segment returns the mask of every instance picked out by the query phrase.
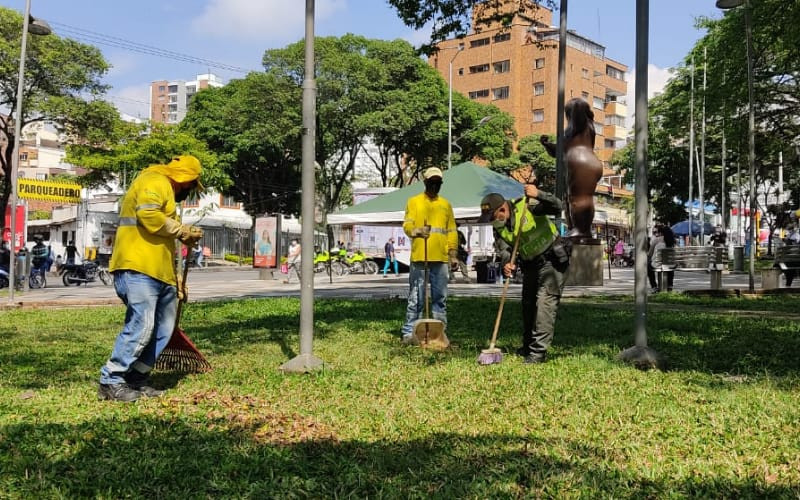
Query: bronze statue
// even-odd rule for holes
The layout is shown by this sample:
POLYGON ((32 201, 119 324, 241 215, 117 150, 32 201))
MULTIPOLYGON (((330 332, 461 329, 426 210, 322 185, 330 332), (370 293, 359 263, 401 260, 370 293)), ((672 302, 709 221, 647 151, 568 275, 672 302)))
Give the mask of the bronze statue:
MULTIPOLYGON (((602 176, 603 166, 593 151, 595 139, 594 116, 589 104, 581 98, 574 98, 566 103, 565 112, 568 122, 564 135, 564 153, 567 170, 567 201, 566 220, 569 231, 567 236, 574 239, 592 238, 591 226, 594 216, 594 194, 597 183, 602 176)), ((539 140, 551 156, 556 157, 555 144, 550 143, 547 136, 542 135, 539 140)))

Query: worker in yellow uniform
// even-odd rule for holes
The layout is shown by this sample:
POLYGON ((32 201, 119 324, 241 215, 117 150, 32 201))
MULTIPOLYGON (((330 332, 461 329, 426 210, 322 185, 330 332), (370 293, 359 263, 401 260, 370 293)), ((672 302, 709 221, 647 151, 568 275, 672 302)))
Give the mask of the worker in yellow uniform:
POLYGON ((409 199, 405 211, 403 230, 412 240, 411 259, 409 277, 409 289, 406 319, 401 331, 403 344, 414 343, 414 323, 423 317, 424 309, 424 273, 426 262, 426 243, 427 245, 427 261, 431 290, 431 306, 433 319, 442 321, 446 327, 447 322, 446 303, 448 288, 449 268, 452 263, 457 263, 458 236, 452 206, 447 200, 438 194, 443 183, 443 174, 439 168, 433 167, 426 169, 423 175, 425 191, 409 199))
POLYGON ((109 270, 113 273, 115 290, 127 308, 124 326, 115 343, 110 357, 101 369, 98 397, 107 400, 131 402, 143 396, 154 397, 163 393, 149 385, 148 376, 159 355, 169 341, 175 326, 178 300, 186 300, 185 283, 179 283, 175 267, 175 239, 190 247, 203 236, 202 229, 180 223, 175 206, 195 191, 202 190, 200 182, 201 164, 195 156, 185 155, 174 158, 167 164, 152 165, 141 172, 133 182, 121 201, 119 223, 109 270))

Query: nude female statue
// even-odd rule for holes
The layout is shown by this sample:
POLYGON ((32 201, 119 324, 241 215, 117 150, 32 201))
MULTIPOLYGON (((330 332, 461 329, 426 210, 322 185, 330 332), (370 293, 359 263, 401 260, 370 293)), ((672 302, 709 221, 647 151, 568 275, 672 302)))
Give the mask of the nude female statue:
MULTIPOLYGON (((574 98, 566 103, 565 112, 568 122, 564 135, 564 152, 567 171, 567 201, 566 220, 569 231, 567 236, 576 239, 592 238, 591 226, 594 216, 594 194, 597 183, 602 176, 603 166, 593 151, 595 139, 594 116, 589 104, 581 98, 574 98)), ((556 145, 549 142, 547 135, 542 135, 539 140, 551 156, 556 157, 556 145)))

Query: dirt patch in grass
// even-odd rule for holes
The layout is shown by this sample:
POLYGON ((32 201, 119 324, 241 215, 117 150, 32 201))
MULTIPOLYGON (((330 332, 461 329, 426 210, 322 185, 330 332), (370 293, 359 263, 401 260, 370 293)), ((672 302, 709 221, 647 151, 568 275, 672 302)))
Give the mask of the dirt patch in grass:
POLYGON ((164 398, 158 401, 159 405, 152 410, 161 417, 170 416, 177 418, 187 418, 209 430, 231 432, 255 443, 286 446, 309 441, 323 441, 338 443, 339 439, 333 429, 315 419, 295 413, 285 413, 276 409, 274 404, 266 400, 250 395, 231 395, 212 390, 194 393, 189 395, 164 398))

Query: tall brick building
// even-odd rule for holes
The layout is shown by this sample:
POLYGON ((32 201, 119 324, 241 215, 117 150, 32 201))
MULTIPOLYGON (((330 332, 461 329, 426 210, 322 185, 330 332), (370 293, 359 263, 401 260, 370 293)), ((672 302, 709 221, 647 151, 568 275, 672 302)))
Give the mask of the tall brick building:
POLYGON ((162 80, 152 82, 150 88, 150 121, 156 123, 177 124, 185 117, 189 102, 194 95, 200 90, 211 87, 222 87, 224 84, 218 76, 211 73, 207 74, 197 75, 196 80, 190 81, 177 80, 173 81, 162 80))
MULTIPOLYGON (((558 28, 552 26, 553 12, 528 0, 508 0, 498 9, 493 9, 482 3, 475 3, 472 22, 473 31, 464 38, 440 42, 438 53, 429 58, 429 64, 438 70, 447 82, 452 61, 452 88, 477 102, 493 104, 514 117, 516 129, 520 137, 535 134, 554 134, 556 130, 558 82, 558 28)), ((607 165, 615 148, 623 146, 628 132, 625 128, 627 84, 625 78, 627 66, 606 57, 605 47, 574 32, 568 32, 566 59, 566 101, 577 96, 592 104, 597 136, 595 147, 597 156, 607 165)))

